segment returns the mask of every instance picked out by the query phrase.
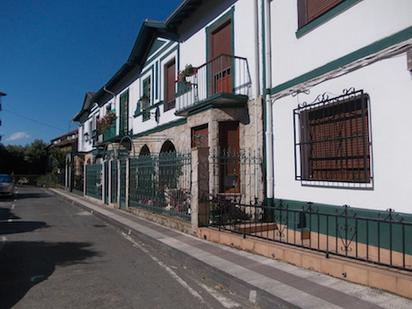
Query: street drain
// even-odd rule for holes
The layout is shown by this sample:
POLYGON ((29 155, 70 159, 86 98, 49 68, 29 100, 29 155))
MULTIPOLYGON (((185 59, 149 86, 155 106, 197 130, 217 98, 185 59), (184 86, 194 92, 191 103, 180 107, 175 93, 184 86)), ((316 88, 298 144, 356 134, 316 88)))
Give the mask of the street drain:
POLYGON ((96 225, 92 225, 97 228, 102 228, 107 226, 103 224, 94 224, 96 225))

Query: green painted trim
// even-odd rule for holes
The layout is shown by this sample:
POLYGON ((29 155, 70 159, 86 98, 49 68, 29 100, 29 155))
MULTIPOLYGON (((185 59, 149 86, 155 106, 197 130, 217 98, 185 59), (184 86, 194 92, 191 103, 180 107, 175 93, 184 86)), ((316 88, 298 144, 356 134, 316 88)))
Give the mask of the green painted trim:
POLYGON ((156 61, 155 66, 155 81, 156 79, 155 88, 155 100, 158 100, 159 96, 159 83, 160 79, 159 68, 159 61, 156 61))
POLYGON ((161 63, 168 57, 173 53, 177 51, 178 51, 179 47, 177 44, 175 47, 165 54, 160 58, 160 63, 161 63))
MULTIPOLYGON (((234 42, 235 38, 234 23, 234 12, 235 8, 233 5, 228 11, 217 20, 210 25, 205 29, 206 33, 206 63, 210 60, 211 50, 210 37, 211 33, 217 29, 230 20, 231 22, 231 44, 233 55, 235 54, 235 44, 234 42)), ((209 72, 209 66, 207 66, 207 70, 206 74, 207 78, 207 94, 209 94, 210 86, 209 81, 210 83, 209 72)), ((231 82, 234 83, 234 81, 231 82)))
POLYGON ((166 41, 162 41, 157 38, 152 45, 150 49, 148 54, 147 59, 151 58, 151 56, 155 54, 163 45, 168 43, 166 41))
POLYGON ((264 199, 264 205, 268 207, 273 207, 275 205, 275 201, 274 198, 270 198, 266 197, 264 199))
POLYGON ((357 4, 363 0, 344 0, 344 1, 334 7, 328 11, 317 18, 311 21, 300 28, 295 33, 297 38, 300 38, 306 34, 330 20, 336 16, 347 10, 353 6, 357 4))
MULTIPOLYGON (((147 57, 146 60, 145 65, 147 62, 150 63, 154 61, 152 60, 156 58, 168 49, 174 44, 175 44, 175 41, 170 41, 170 42, 166 44, 166 45, 153 55, 150 57, 153 58, 149 60, 147 57)), ((144 64, 143 68, 145 66, 144 64)))
MULTIPOLYGON (((164 101, 159 101, 159 102, 153 105, 152 105, 147 109, 144 111, 149 111, 158 107, 159 107, 164 104, 164 101)), ((140 116, 143 115, 144 112, 142 111, 138 113, 136 113, 132 116, 135 118, 140 116)))
MULTIPOLYGON (((300 230, 303 228, 298 226, 299 218, 299 210, 307 210, 310 205, 314 210, 312 215, 306 214, 306 227, 314 232, 335 237, 340 234, 336 226, 335 215, 342 216, 337 219, 340 226, 344 226, 345 220, 343 214, 344 210, 344 206, 317 203, 293 200, 281 199, 275 199, 272 204, 273 208, 272 215, 282 216, 287 221, 288 229, 293 230, 300 230), (287 217, 285 212, 279 209, 288 209, 292 211, 287 217), (326 230, 326 220, 329 220, 329 230, 326 230), (319 211, 319 223, 317 213, 319 211)), ((366 243, 366 221, 363 219, 383 219, 388 216, 388 212, 383 210, 349 207, 348 225, 354 227, 356 218, 358 222, 358 229, 356 233, 358 238, 358 243, 366 243)), ((389 230, 390 226, 389 222, 380 222, 380 240, 378 239, 377 224, 370 222, 369 227, 369 245, 377 247, 379 243, 381 248, 390 249, 389 238, 389 230)), ((399 225, 393 224, 392 237, 392 250, 402 252, 402 231, 399 225)), ((407 254, 412 254, 412 237, 411 239, 412 226, 409 225, 405 227, 405 250, 407 254)), ((404 223, 412 223, 412 214, 406 213, 397 213, 393 213, 395 221, 399 221, 401 215, 404 223)))
MULTIPOLYGON (((120 132, 116 135, 121 135, 123 134, 122 130, 126 129, 126 132, 129 132, 129 106, 130 102, 129 89, 125 90, 120 96, 119 103, 119 128, 118 132, 120 132), (125 127, 122 128, 122 121, 122 116, 124 111, 122 101, 123 103, 125 99, 127 103, 125 105, 127 118, 125 122, 125 127)), ((116 131, 117 133, 117 129, 116 127, 116 131)))
POLYGON ((163 125, 158 126, 152 129, 132 135, 132 138, 137 138, 145 136, 162 131, 168 129, 185 124, 187 123, 187 119, 183 118, 165 124, 163 125))
POLYGON ((412 38, 412 26, 411 26, 403 30, 385 38, 375 42, 337 59, 293 79, 269 89, 271 95, 277 94, 282 91, 295 86, 312 79, 315 78, 344 66, 362 58, 364 58, 372 54, 376 53, 389 47, 407 40, 412 38))
POLYGON ((145 75, 151 71, 152 73, 150 74, 153 74, 154 70, 154 65, 152 65, 150 66, 140 74, 138 75, 143 76, 145 75))

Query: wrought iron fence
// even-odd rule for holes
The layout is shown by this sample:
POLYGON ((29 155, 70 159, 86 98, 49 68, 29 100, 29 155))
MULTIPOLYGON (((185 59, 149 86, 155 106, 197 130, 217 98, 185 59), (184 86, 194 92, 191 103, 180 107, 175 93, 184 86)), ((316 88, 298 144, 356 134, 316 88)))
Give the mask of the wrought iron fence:
POLYGON ((346 205, 340 208, 309 203, 303 205, 280 200, 275 202, 275 206, 266 206, 260 203, 243 204, 217 195, 210 202, 210 225, 228 231, 259 238, 325 253, 326 257, 330 255, 340 256, 405 270, 412 271, 412 217, 404 214, 397 213, 390 209, 387 211, 376 214, 366 210, 352 208, 346 205))
POLYGON ((190 221, 191 185, 191 154, 184 154, 173 152, 154 155, 142 155, 138 157, 130 159, 129 178, 129 206, 142 208, 167 215, 176 216, 190 221))
POLYGON ((211 151, 209 158, 209 164, 211 180, 211 188, 210 192, 212 196, 223 196, 227 199, 231 199, 243 203, 253 203, 263 199, 263 185, 262 158, 259 150, 243 149, 239 151, 225 150, 218 150, 216 149, 211 151))
POLYGON ((209 98, 219 94, 225 94, 242 95, 247 96, 251 85, 251 78, 247 59, 230 55, 221 55, 198 67, 191 70, 190 74, 182 75, 177 82, 176 107, 176 112, 179 113, 209 98))

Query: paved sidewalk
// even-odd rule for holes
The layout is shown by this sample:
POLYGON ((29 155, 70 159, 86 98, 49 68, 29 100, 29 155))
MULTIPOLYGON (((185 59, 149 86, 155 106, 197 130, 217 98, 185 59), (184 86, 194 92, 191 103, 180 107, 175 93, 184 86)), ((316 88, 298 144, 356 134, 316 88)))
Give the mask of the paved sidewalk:
POLYGON ((51 191, 63 197, 105 219, 130 231, 144 234, 155 239, 164 244, 180 251, 198 260, 268 293, 280 298, 289 303, 304 308, 412 308, 412 301, 386 292, 347 282, 343 280, 296 267, 288 264, 200 239, 168 228, 143 219, 124 211, 98 205, 74 194, 61 190, 51 189, 51 191))

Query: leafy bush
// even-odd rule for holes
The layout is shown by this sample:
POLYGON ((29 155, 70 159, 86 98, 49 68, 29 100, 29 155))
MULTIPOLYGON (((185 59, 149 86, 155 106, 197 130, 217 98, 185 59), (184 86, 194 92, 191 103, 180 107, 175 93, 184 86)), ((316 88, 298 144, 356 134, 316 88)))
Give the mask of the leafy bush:
POLYGON ((57 176, 53 174, 50 173, 50 174, 43 175, 38 177, 36 182, 37 186, 46 187, 54 187, 58 186, 59 182, 57 176))

